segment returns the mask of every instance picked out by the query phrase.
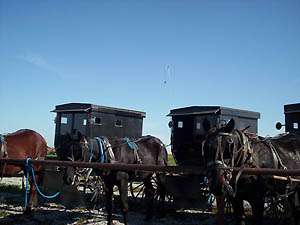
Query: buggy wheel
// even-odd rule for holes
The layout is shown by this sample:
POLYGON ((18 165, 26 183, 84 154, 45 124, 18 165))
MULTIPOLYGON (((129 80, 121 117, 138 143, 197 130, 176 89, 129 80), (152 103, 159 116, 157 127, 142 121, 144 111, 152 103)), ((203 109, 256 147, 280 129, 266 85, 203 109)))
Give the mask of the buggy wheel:
MULTIPOLYGON (((138 181, 134 181, 129 183, 129 188, 131 196, 132 197, 134 201, 143 201, 145 197, 145 186, 143 182, 142 181, 136 182, 138 181)), ((153 191, 154 201, 160 201, 159 188, 158 180, 156 175, 154 173, 151 178, 151 184, 153 188, 153 191)), ((166 193, 164 201, 167 203, 171 203, 173 202, 173 198, 170 194, 166 193)))
POLYGON ((145 196, 145 186, 143 182, 142 182, 133 181, 129 183, 129 188, 131 196, 134 201, 143 200, 145 196))
POLYGON ((293 206, 293 202, 294 194, 288 197, 284 195, 275 194, 267 197, 265 202, 264 215, 267 220, 274 225, 296 225, 295 216, 295 210, 293 206))
POLYGON ((103 208, 105 204, 105 185, 103 181, 100 176, 90 176, 88 181, 86 187, 89 193, 87 193, 88 199, 87 199, 92 208, 95 209, 103 208))

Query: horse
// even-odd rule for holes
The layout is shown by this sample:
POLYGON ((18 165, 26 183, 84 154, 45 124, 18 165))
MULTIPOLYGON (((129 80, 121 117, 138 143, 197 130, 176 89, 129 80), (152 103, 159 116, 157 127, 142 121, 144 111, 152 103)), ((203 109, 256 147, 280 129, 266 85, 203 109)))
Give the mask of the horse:
MULTIPOLYGON (((288 184, 288 181, 279 181, 269 176, 242 175, 243 168, 265 168, 288 169, 300 169, 300 135, 290 133, 276 137, 270 138, 264 138, 235 129, 235 122, 232 118, 225 126, 217 128, 211 128, 209 123, 203 124, 204 128, 208 133, 202 145, 209 183, 209 187, 212 193, 217 196, 225 196, 230 200, 232 204, 237 225, 244 225, 245 223, 243 200, 249 201, 252 209, 253 224, 258 225, 263 224, 264 202, 269 193, 276 193, 285 194, 289 186, 292 191, 287 200, 291 203, 295 202, 295 194, 298 190, 295 184, 288 184), (234 173, 225 167, 240 167, 241 171, 234 173)), ((294 203, 291 210, 293 215, 290 219, 289 225, 297 224, 296 208, 294 203)))
MULTIPOLYGON (((66 143, 67 148, 61 147, 58 153, 60 159, 66 160, 92 162, 98 162, 130 164, 137 164, 167 166, 167 152, 165 146, 158 138, 151 136, 144 136, 133 142, 127 139, 115 138, 109 140, 105 137, 97 138, 88 138, 80 134, 77 141, 79 145, 74 141, 70 135, 66 135, 70 142, 61 140, 62 143, 66 143)), ((139 180, 143 180, 145 187, 145 197, 148 203, 147 206, 147 214, 145 220, 151 219, 153 215, 154 190, 151 182, 151 178, 154 172, 138 172, 112 171, 97 171, 100 175, 105 185, 106 205, 108 225, 112 225, 112 204, 113 188, 116 184, 119 190, 123 216, 125 225, 128 225, 128 185, 129 181, 134 179, 138 173, 139 180)), ((162 210, 164 209, 165 189, 165 178, 164 174, 156 174, 158 179, 158 188, 162 210)), ((71 184, 74 178, 75 171, 73 167, 67 167, 63 176, 66 184, 71 184)))
MULTIPOLYGON (((24 159, 28 158, 35 159, 44 159, 47 153, 47 144, 44 138, 38 133, 32 130, 26 129, 22 129, 12 133, 5 135, 0 135, 0 157, 3 158, 24 159)), ((11 177, 16 175, 24 170, 24 166, 10 165, 3 163, 0 167, 0 177, 11 177)), ((28 180, 30 185, 29 202, 24 212, 26 215, 32 211, 32 207, 37 204, 37 197, 36 188, 32 179, 28 180)), ((36 182, 39 182, 41 177, 41 171, 42 167, 40 165, 36 165, 34 168, 36 176, 35 175, 36 182)))

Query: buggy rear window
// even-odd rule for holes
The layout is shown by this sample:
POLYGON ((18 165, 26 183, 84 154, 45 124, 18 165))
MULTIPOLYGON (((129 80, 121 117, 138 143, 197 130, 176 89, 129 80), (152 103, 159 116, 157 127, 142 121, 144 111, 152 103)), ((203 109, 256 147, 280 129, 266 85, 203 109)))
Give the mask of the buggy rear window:
POLYGON ((68 118, 66 117, 61 117, 61 124, 67 124, 68 122, 68 118))
POLYGON ((294 130, 295 129, 299 129, 299 126, 297 122, 294 122, 293 125, 294 130))
POLYGON ((100 117, 94 117, 94 124, 97 125, 102 125, 102 121, 100 117))
POLYGON ((122 127, 122 121, 118 119, 118 120, 115 121, 115 126, 118 127, 122 127))

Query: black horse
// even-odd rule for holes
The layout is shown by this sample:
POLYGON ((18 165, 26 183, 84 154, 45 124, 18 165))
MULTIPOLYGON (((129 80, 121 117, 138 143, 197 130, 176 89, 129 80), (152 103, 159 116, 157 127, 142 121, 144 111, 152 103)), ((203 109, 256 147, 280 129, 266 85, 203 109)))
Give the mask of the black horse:
MULTIPOLYGON (((234 173, 225 167, 257 168, 300 169, 300 136, 295 134, 287 134, 272 138, 263 138, 248 134, 240 130, 234 129, 235 123, 233 119, 224 126, 220 128, 211 128, 207 121, 203 125, 208 133, 206 138, 203 143, 203 151, 206 162, 210 190, 217 196, 226 196, 231 202, 233 207, 237 225, 245 225, 244 214, 243 200, 248 201, 252 207, 253 219, 253 224, 258 225, 263 224, 263 216, 265 200, 269 193, 278 193, 282 194, 286 193, 288 186, 292 191, 288 199, 292 203, 295 201, 296 185, 292 184, 287 181, 279 181, 270 176, 258 176, 242 175, 242 168, 239 173, 234 173)), ((289 219, 288 225, 297 224, 295 203, 290 211, 294 214, 289 219)))
MULTIPOLYGON (((69 135, 62 138, 70 141, 60 141, 65 143, 66 148, 62 147, 58 154, 61 160, 69 160, 91 162, 113 163, 136 164, 167 166, 167 152, 165 146, 158 138, 151 136, 145 136, 133 142, 126 139, 113 139, 109 140, 105 137, 97 138, 87 138, 79 134, 77 138, 73 138, 69 135)), ((99 174, 104 182, 105 186, 106 200, 106 208, 108 215, 108 225, 112 225, 112 206, 113 186, 118 186, 124 220, 124 224, 127 224, 128 204, 128 185, 129 181, 135 179, 137 175, 144 183, 145 187, 145 198, 147 202, 147 211, 146 220, 151 219, 153 212, 154 191, 151 180, 153 173, 151 172, 137 172, 115 171, 97 171, 97 174, 99 174)), ((162 210, 165 197, 165 176, 162 174, 156 174, 158 182, 158 189, 162 210)), ((65 169, 64 178, 65 183, 71 184, 74 178, 75 172, 75 168, 69 167, 65 169)))

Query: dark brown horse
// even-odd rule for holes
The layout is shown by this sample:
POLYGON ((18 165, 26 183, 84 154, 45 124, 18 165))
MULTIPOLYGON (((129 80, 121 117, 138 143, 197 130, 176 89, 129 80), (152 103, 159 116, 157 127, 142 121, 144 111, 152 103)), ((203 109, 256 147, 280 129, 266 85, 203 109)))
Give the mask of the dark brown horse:
MULTIPOLYGON (((0 148, 0 157, 3 158, 24 159, 28 158, 35 159, 44 159, 47 153, 47 144, 44 138, 38 133, 32 130, 24 129, 5 135, 1 135, 0 148)), ((2 177, 6 176, 11 177, 16 175, 20 172, 24 170, 24 166, 19 166, 2 164, 0 167, 0 176, 2 177)), ((30 186, 29 203, 26 208, 24 212, 30 212, 32 207, 37 201, 37 195, 35 186, 31 178, 30 181, 30 186)), ((36 171, 36 181, 39 182, 40 176, 41 166, 34 166, 34 170, 36 171)))
MULTIPOLYGON (((263 217, 265 197, 268 197, 268 193, 276 193, 280 194, 291 193, 287 199, 291 203, 295 202, 296 185, 292 184, 287 185, 288 181, 279 181, 269 176, 258 176, 242 175, 242 169, 237 173, 233 173, 225 167, 239 167, 244 168, 248 167, 255 168, 300 169, 300 136, 295 134, 287 134, 272 138, 263 138, 251 135, 239 130, 234 129, 234 120, 230 120, 227 125, 221 128, 210 128, 209 124, 205 124, 208 134, 203 144, 203 149, 207 167, 210 190, 217 196, 225 196, 231 200, 233 206, 237 225, 245 225, 244 214, 243 200, 247 200, 250 204, 252 208, 253 218, 253 224, 258 225, 263 224, 263 217)), ((295 204, 289 204, 293 207, 289 210, 293 215, 286 224, 292 225, 297 223, 295 204)))
MULTIPOLYGON (((132 164, 161 165, 167 165, 167 152, 165 147, 161 141, 157 138, 152 136, 145 136, 133 142, 123 139, 111 139, 109 142, 107 138, 101 137, 102 141, 96 139, 86 139, 84 136, 79 139, 80 148, 74 144, 65 144, 69 147, 66 149, 62 147, 59 152, 60 159, 66 159, 98 162, 132 164), (102 142, 102 147, 98 144, 102 142)), ((139 180, 143 180, 145 187, 145 195, 147 206, 147 214, 145 219, 151 219, 153 212, 154 190, 151 182, 152 172, 139 172, 111 171, 103 173, 103 171, 98 171, 105 184, 106 198, 106 209, 108 213, 108 225, 112 225, 112 205, 113 187, 116 185, 119 189, 124 220, 125 225, 127 224, 128 202, 128 182, 133 179, 135 179, 138 173, 139 180)), ((161 204, 163 204, 165 196, 165 177, 161 174, 157 174, 159 192, 161 204)), ((64 178, 66 183, 71 183, 74 176, 74 169, 69 167, 65 172, 64 178)), ((62 140, 61 143, 68 143, 62 140)), ((162 209, 163 211, 163 205, 161 205, 162 209)))

